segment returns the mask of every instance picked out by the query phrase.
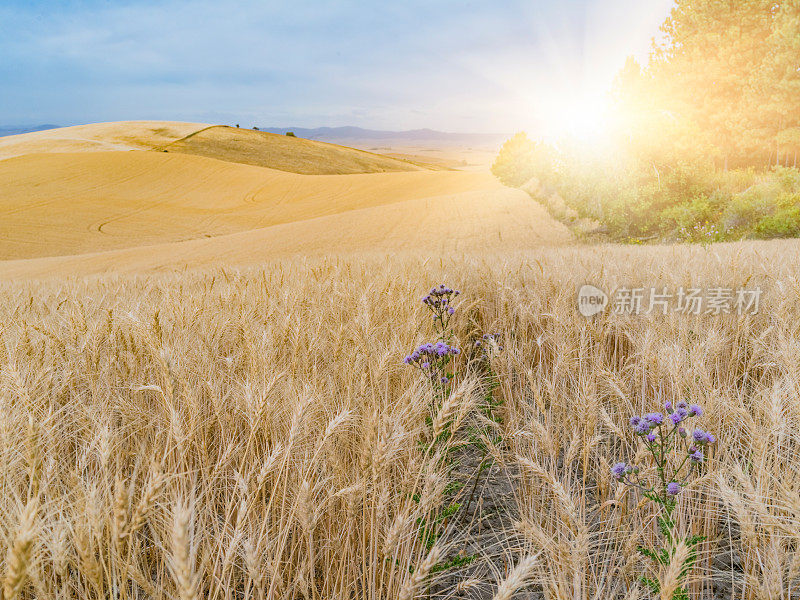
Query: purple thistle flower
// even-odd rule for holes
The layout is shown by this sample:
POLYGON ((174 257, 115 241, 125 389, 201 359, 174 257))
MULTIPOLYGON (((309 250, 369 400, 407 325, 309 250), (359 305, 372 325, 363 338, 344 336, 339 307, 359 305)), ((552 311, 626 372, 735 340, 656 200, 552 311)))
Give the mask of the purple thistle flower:
POLYGON ((683 427, 679 427, 678 430, 678 432, 680 436, 685 438, 686 436, 686 431, 683 427))
POLYGON ((684 408, 679 408, 670 415, 671 420, 676 426, 688 417, 688 411, 684 408))
POLYGON ((691 404, 689 407, 689 415, 692 416, 701 416, 703 415, 703 411, 702 407, 697 404, 691 404))
POLYGON ((640 435, 648 433, 652 428, 651 423, 645 419, 642 419, 634 428, 635 432, 640 435))
POLYGON ((641 421, 641 417, 637 416, 635 416, 630 418, 630 424, 632 427, 636 427, 641 421))
POLYGON ((647 434, 646 438, 648 441, 649 442, 655 442, 657 438, 656 434, 652 432, 651 432, 647 434))
POLYGON ((702 452, 698 449, 691 453, 690 458, 692 462, 696 463, 700 463, 702 462, 704 457, 702 452))
POLYGON ((653 413, 648 413, 644 415, 644 419, 655 425, 661 425, 664 419, 664 415, 659 412, 651 412, 653 413))
POLYGON ((709 444, 713 443, 716 439, 713 435, 701 429, 696 429, 693 433, 693 438, 696 443, 701 444, 709 444))
POLYGON ((619 462, 614 465, 611 469, 612 474, 617 480, 621 480, 624 476, 628 470, 628 465, 623 462, 619 462))
POLYGON ((450 307, 449 307, 447 311, 449 315, 453 315, 455 311, 454 308, 450 307))
POLYGON ((664 405, 665 411, 668 411, 666 412, 671 413, 673 409, 672 403, 670 401, 666 401, 664 405))
POLYGON ((681 490, 681 485, 676 482, 670 482, 667 486, 666 491, 669 496, 676 496, 681 490))

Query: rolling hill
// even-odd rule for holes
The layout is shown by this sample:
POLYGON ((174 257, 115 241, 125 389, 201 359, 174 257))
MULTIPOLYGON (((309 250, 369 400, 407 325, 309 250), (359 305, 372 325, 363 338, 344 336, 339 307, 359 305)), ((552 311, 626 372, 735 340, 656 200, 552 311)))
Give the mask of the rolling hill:
POLYGON ((143 150, 188 154, 304 174, 336 174, 411 171, 423 168, 444 168, 436 162, 417 164, 408 157, 396 158, 339 145, 254 130, 196 123, 147 121, 128 121, 66 127, 0 138, 0 160, 33 153, 56 153, 143 150))
POLYGON ((529 248, 570 242, 571 235, 523 192, 503 187, 487 172, 434 170, 348 148, 248 131, 239 147, 233 142, 241 132, 189 123, 134 123, 105 124, 23 135, 0 150, 10 153, 32 148, 36 151, 0 160, 0 277, 38 276, 223 264, 249 264, 291 254, 328 254, 342 252, 398 252, 424 249, 430 252, 459 249, 529 248), (271 154, 286 170, 243 164, 242 157, 254 152, 251 133, 259 134, 276 151, 271 154), (360 168, 387 169, 383 172, 353 173, 358 160, 360 168), (238 160, 203 157, 193 152, 202 151, 238 160), (298 174, 289 170, 320 172, 327 174, 298 174), (79 151, 65 152, 69 146, 80 146, 79 151))
POLYGON ((177 140, 208 126, 207 124, 157 121, 125 121, 121 122, 101 123, 52 129, 0 138, 0 160, 22 155, 36 153, 88 152, 111 150, 149 150, 177 140))
POLYGON ((419 170, 421 167, 407 160, 402 160, 343 146, 261 131, 223 126, 209 126, 158 148, 163 151, 188 154, 303 174, 344 174, 407 171, 419 170))

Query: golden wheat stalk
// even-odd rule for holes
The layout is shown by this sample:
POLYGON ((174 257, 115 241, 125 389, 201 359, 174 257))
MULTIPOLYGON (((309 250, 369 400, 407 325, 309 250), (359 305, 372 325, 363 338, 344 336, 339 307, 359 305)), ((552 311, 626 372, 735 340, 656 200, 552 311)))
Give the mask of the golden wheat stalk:
POLYGON ((683 540, 680 540, 672 551, 672 555, 669 562, 659 575, 660 593, 661 600, 672 600, 674 593, 684 585, 685 581, 684 572, 691 549, 683 540))
POLYGON ((31 564, 33 543, 35 539, 35 522, 38 510, 38 502, 35 498, 27 503, 22 513, 17 531, 7 551, 5 576, 3 580, 3 586, 4 600, 14 600, 20 593, 25 583, 27 574, 31 564))
POLYGON ((421 590, 422 586, 428 578, 433 567, 438 564, 441 553, 441 548, 437 545, 432 548, 422 562, 416 567, 414 571, 406 580, 401 589, 398 600, 413 600, 421 590))
POLYGON ((191 511, 187 505, 180 503, 174 509, 171 542, 172 555, 171 562, 173 576, 180 600, 197 600, 197 584, 192 562, 191 541, 191 511))
POLYGON ((520 590, 527 585, 533 576, 535 568, 539 563, 539 555, 530 555, 521 560, 511 571, 502 582, 501 581, 495 594, 492 600, 510 600, 516 592, 520 590))

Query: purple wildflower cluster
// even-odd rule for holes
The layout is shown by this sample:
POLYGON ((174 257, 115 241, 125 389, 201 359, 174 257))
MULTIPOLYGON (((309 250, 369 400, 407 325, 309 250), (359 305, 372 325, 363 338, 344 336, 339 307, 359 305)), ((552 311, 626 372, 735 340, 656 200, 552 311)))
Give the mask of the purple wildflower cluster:
MULTIPOLYGON (((696 427, 690 435, 687 431, 689 419, 702 416, 704 410, 698 405, 680 401, 674 405, 670 402, 665 402, 663 412, 651 412, 630 418, 630 425, 634 433, 641 441, 651 457, 655 472, 654 477, 650 468, 645 472, 637 465, 619 462, 611 466, 611 474, 614 479, 641 491, 643 496, 658 506, 659 512, 657 518, 658 530, 661 534, 661 547, 651 548, 642 547, 638 550, 659 568, 663 565, 663 557, 673 556, 679 540, 672 535, 677 524, 673 514, 678 505, 676 499, 695 471, 700 469, 709 446, 716 442, 715 435, 696 427)), ((689 598, 685 585, 687 573, 696 560, 691 554, 684 564, 684 569, 679 576, 680 585, 669 598, 689 598)), ((679 541, 694 551, 695 546, 706 538, 699 536, 688 536, 679 541)), ((661 591, 659 580, 648 577, 642 578, 655 593, 661 591)))
POLYGON ((445 368, 451 357, 459 354, 461 350, 442 341, 434 343, 426 343, 419 346, 412 354, 405 357, 404 363, 418 368, 433 381, 438 381, 444 385, 449 381, 449 377, 445 372, 445 368))
POLYGON ((453 334, 450 328, 450 320, 456 311, 452 301, 461 293, 442 284, 440 286, 432 288, 422 301, 432 313, 439 340, 433 343, 426 343, 421 345, 411 354, 405 357, 404 363, 420 369, 433 383, 445 386, 453 376, 446 371, 451 358, 461 353, 459 349, 449 343, 453 338, 453 334))
POLYGON ((443 336, 448 329, 450 319, 454 315, 456 308, 453 303, 456 298, 461 292, 450 288, 442 284, 437 287, 432 288, 422 301, 432 312, 432 317, 440 334, 443 336))
POLYGON ((676 496, 687 482, 695 467, 704 462, 707 448, 716 442, 715 436, 697 427, 689 436, 685 426, 688 419, 703 416, 703 410, 699 405, 680 402, 674 405, 667 401, 664 406, 664 412, 652 412, 630 418, 630 424, 636 436, 640 437, 654 460, 660 484, 655 487, 646 485, 638 479, 639 467, 622 462, 613 465, 610 472, 615 479, 643 490, 649 494, 663 495, 665 500, 676 496))
POLYGON ((432 288, 428 295, 423 298, 423 303, 429 306, 434 310, 441 310, 453 315, 454 309, 451 305, 451 301, 457 296, 460 295, 460 291, 451 289, 442 284, 438 287, 432 288))

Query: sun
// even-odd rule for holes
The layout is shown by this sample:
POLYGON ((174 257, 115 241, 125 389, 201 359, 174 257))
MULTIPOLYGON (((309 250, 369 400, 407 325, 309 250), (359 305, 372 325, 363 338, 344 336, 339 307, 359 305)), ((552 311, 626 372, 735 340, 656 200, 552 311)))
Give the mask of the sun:
POLYGON ((551 98, 542 99, 539 109, 539 125, 542 137, 552 140, 561 140, 565 139, 584 144, 596 144, 607 140, 611 127, 611 113, 608 100, 605 94, 598 94, 571 96, 567 94, 560 94, 551 98))

